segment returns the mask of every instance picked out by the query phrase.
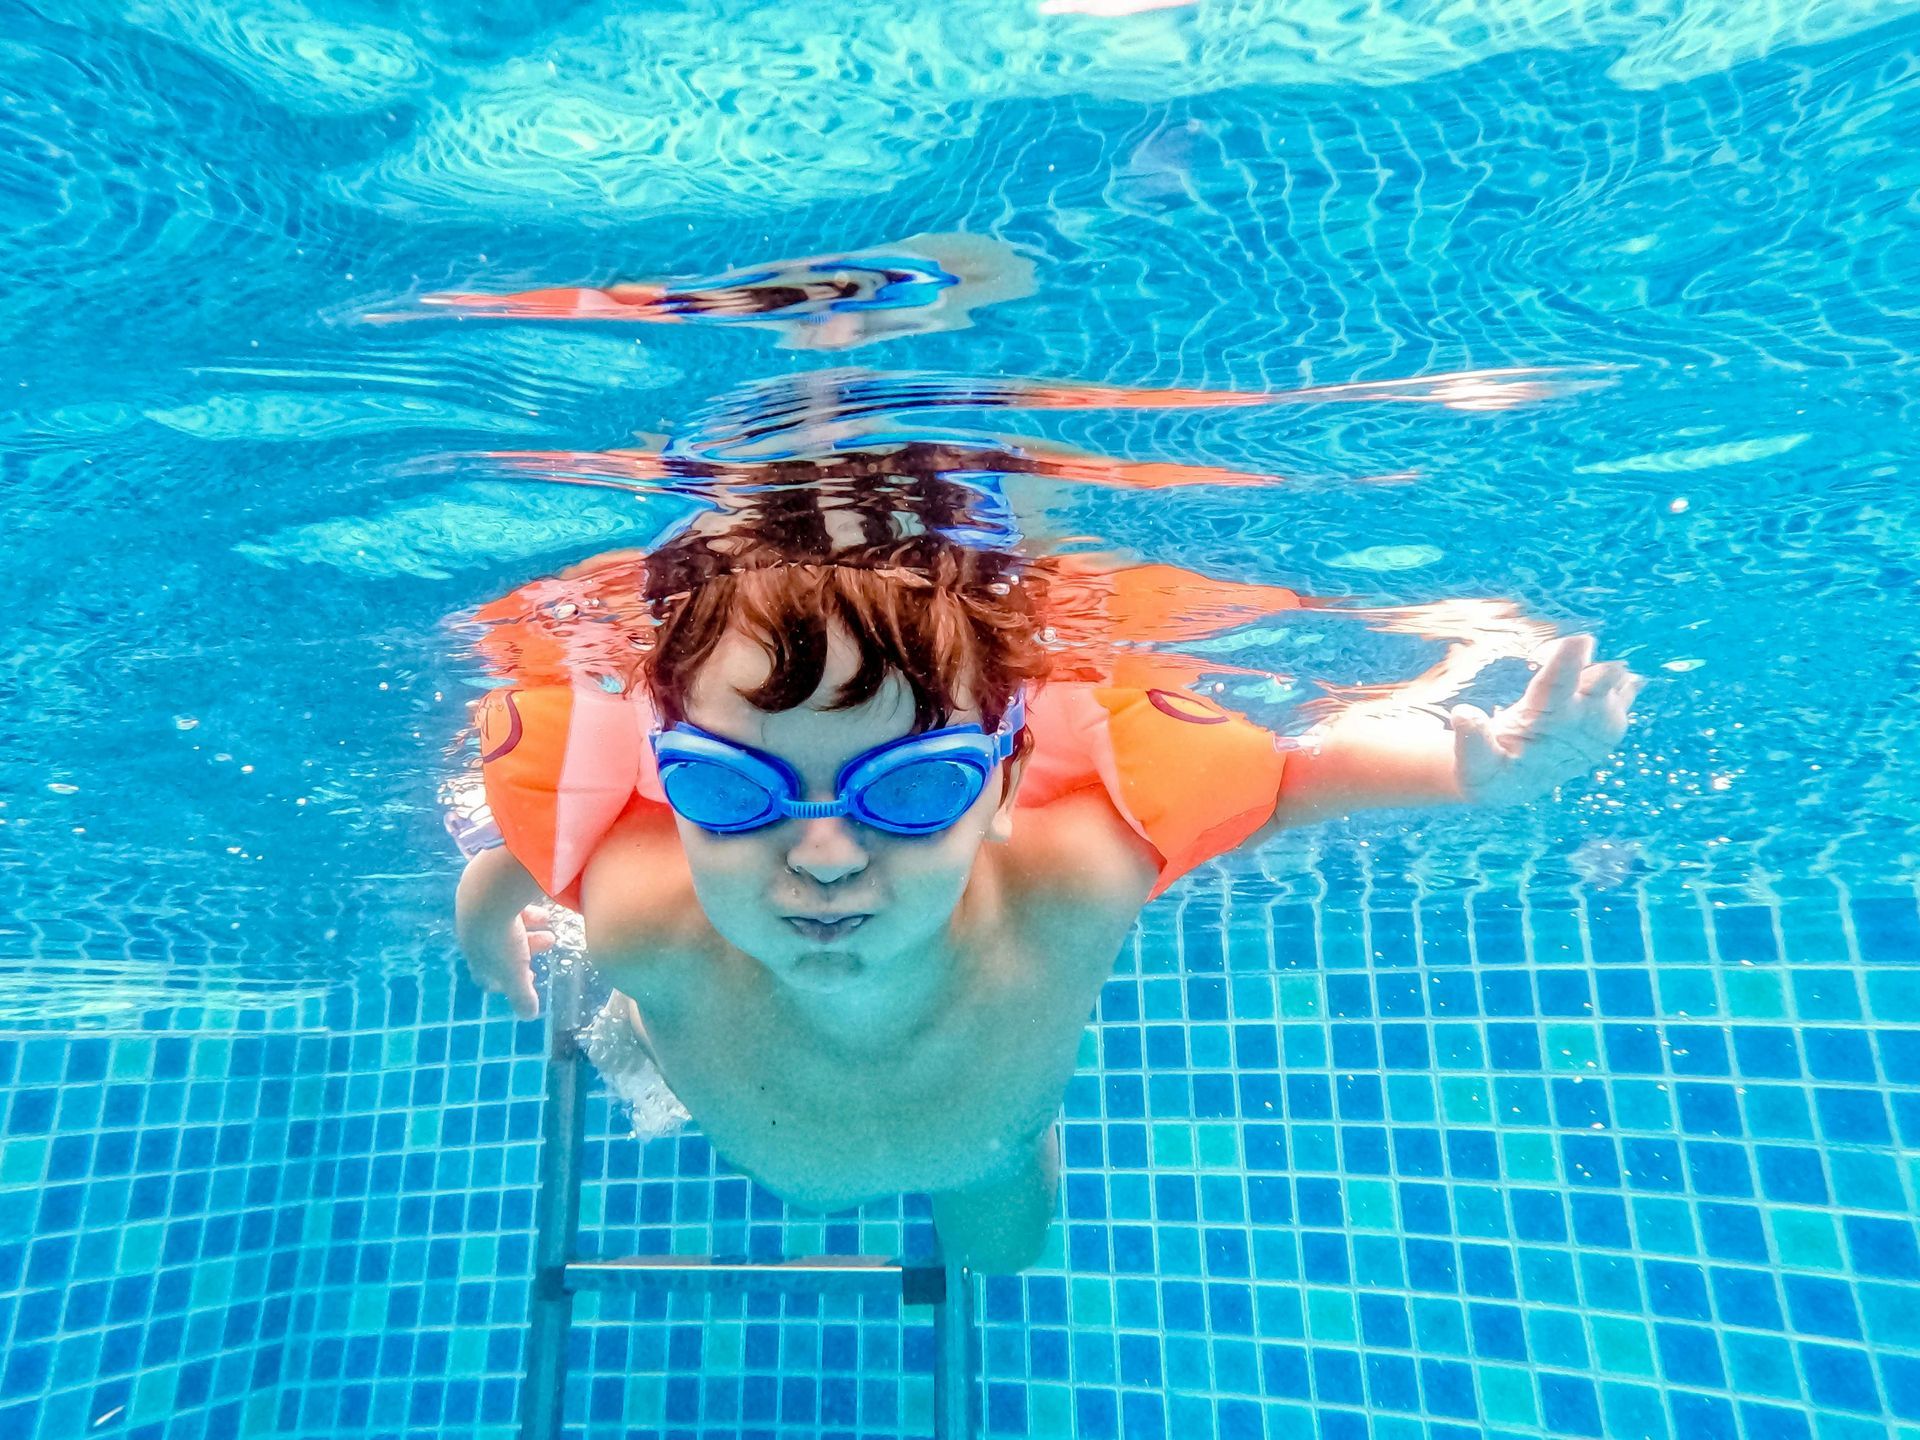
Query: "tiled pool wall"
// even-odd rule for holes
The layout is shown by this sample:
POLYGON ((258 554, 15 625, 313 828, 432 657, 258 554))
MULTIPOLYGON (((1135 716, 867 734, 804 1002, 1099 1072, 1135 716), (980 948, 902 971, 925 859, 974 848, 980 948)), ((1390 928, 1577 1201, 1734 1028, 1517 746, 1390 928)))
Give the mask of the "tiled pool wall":
MULTIPOLYGON (((1920 1166, 1920 915, 1912 897, 1798 899, 1788 906, 1597 895, 1576 910, 1491 891, 1403 909, 1260 899, 1261 886, 1206 875, 1149 911, 1103 994, 1066 1101, 1062 1220, 1038 1269, 982 1288, 984 1429, 991 1434, 1154 1440, 1169 1437, 1659 1436, 1679 1440, 1920 1440, 1920 1166)), ((0 1160, 0 1436, 509 1436, 520 1368, 544 1045, 541 1028, 484 1008, 436 944, 408 977, 369 977, 281 1010, 152 1012, 138 1029, 0 1036, 7 1125, 0 1160)), ((587 1435, 928 1434, 931 1314, 886 1303, 740 1297, 582 1298, 568 1416, 587 1435)), ((597 1089, 589 1106, 582 1252, 931 1253, 923 1197, 829 1218, 799 1217, 717 1162, 695 1131, 638 1145, 597 1089)))

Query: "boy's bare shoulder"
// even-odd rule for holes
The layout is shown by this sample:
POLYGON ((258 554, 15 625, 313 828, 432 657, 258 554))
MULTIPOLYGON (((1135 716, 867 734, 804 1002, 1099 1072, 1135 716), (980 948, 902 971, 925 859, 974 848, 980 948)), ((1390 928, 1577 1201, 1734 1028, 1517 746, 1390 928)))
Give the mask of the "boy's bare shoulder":
POLYGON ((708 955, 719 941, 697 901, 675 824, 663 807, 635 804, 622 814, 587 861, 582 877, 581 898, 587 948, 595 966, 615 987, 638 1000, 652 1017, 684 1001, 682 990, 692 962, 708 955))
POLYGON ((1158 854, 1121 817, 1103 789, 1090 787, 1069 793, 1045 805, 1018 810, 1007 855, 1009 876, 1025 904, 1046 909, 1124 914, 1127 926, 1146 900, 1159 874, 1158 854))

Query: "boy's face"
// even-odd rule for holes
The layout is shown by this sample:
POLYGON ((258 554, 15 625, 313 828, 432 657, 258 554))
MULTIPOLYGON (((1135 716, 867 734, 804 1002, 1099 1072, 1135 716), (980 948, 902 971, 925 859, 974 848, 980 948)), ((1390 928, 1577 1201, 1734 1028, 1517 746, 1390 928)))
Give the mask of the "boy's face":
MULTIPOLYGON (((889 989, 943 936, 966 887, 983 840, 1009 836, 1014 798, 1003 769, 952 827, 926 836, 897 836, 846 818, 790 819, 745 834, 716 836, 676 816, 699 902, 718 933, 793 988, 812 992, 889 989)), ((834 629, 821 685, 805 705, 774 714, 757 709, 742 696, 768 679, 770 660, 756 641, 733 630, 724 636, 688 690, 685 719, 718 736, 780 757, 796 770, 807 800, 831 800, 841 767, 854 756, 912 732, 912 693, 899 675, 890 675, 869 703, 841 712, 823 709, 857 668, 857 657, 847 636, 834 629)), ((954 712, 949 724, 981 723, 981 713, 972 707, 954 712)))

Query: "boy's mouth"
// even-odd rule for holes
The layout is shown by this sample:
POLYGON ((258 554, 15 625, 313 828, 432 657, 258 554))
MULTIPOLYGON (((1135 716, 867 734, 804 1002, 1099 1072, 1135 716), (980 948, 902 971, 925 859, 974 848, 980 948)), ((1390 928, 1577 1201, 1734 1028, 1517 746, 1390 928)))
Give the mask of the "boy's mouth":
POLYGON ((809 916, 791 915, 783 917, 803 938, 818 942, 829 942, 849 935, 870 917, 867 912, 846 913, 809 916))

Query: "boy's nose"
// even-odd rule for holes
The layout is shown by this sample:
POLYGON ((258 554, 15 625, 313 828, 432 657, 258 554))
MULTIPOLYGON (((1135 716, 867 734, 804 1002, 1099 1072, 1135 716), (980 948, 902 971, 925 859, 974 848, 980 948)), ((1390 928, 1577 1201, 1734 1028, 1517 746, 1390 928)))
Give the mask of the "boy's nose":
POLYGON ((868 863, 868 854, 859 842, 852 825, 842 818, 831 817, 802 821, 787 857, 789 869, 822 884, 831 884, 863 871, 868 863))

